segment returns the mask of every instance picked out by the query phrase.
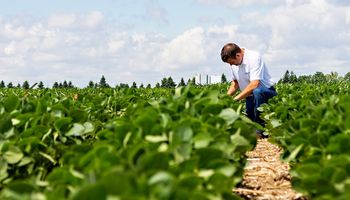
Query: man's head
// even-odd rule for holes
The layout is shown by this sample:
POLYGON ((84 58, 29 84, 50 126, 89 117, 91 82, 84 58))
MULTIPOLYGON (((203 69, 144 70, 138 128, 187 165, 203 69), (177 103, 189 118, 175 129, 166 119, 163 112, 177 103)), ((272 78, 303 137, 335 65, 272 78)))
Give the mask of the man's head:
POLYGON ((222 61, 231 65, 239 65, 242 63, 243 59, 243 53, 241 48, 237 45, 233 43, 227 43, 222 49, 221 53, 221 57, 222 61))

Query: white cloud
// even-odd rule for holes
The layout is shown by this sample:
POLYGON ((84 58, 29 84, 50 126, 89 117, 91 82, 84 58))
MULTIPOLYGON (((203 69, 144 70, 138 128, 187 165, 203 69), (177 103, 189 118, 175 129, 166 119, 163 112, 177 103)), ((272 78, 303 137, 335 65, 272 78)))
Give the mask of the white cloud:
MULTIPOLYGON (((234 16, 237 21, 229 22, 223 20, 213 25, 203 24, 199 21, 199 25, 191 27, 183 26, 176 35, 173 31, 169 34, 155 30, 151 32, 143 32, 138 29, 123 29, 114 21, 107 19, 102 11, 94 11, 80 14, 68 13, 52 15, 45 20, 20 21, 23 18, 9 19, 0 17, 0 60, 2 79, 22 82, 27 79, 31 82, 44 81, 51 86, 54 81, 71 80, 75 85, 86 86, 89 80, 98 81, 101 76, 105 75, 110 84, 135 81, 139 83, 153 83, 166 76, 190 78, 193 74, 204 73, 220 75, 224 72, 229 74, 229 69, 220 59, 220 52, 223 45, 228 42, 233 42, 248 48, 260 51, 274 77, 278 78, 288 69, 300 73, 337 70, 340 74, 349 71, 350 39, 350 7, 346 6, 335 0, 287 0, 280 4, 266 1, 226 1, 202 0, 199 2, 212 4, 217 3, 226 6, 253 6, 258 5, 271 6, 268 11, 262 12, 257 9, 249 9, 234 16)), ((162 8, 157 1, 153 1, 153 8, 162 8)), ((159 12, 155 17, 168 14, 159 12)), ((169 27, 175 22, 169 21, 169 27)), ((181 22, 175 21, 179 27, 181 22)), ((144 16, 143 12, 138 16, 144 16)))
POLYGON ((178 36, 171 41, 167 44, 165 44, 159 59, 160 63, 164 66, 166 65, 173 69, 175 69, 188 66, 189 65, 197 64, 205 59, 204 45, 203 41, 204 37, 204 31, 201 27, 197 27, 189 30, 178 36))
POLYGON ((346 20, 345 18, 346 25, 350 25, 350 7, 348 7, 345 11, 346 15, 345 13, 346 17, 345 16, 346 20))
POLYGON ((84 25, 89 28, 95 28, 100 25, 103 21, 104 19, 104 15, 100 12, 98 11, 94 11, 89 13, 85 16, 83 16, 83 25, 84 25))
POLYGON ((124 32, 120 33, 115 33, 112 35, 110 37, 108 41, 108 51, 113 54, 113 53, 117 53, 118 51, 122 50, 122 48, 126 45, 128 38, 128 34, 124 32))
POLYGON ((346 65, 350 64, 349 61, 345 62, 345 59, 337 56, 347 50, 341 47, 349 43, 349 31, 346 25, 347 7, 336 6, 324 0, 310 0, 308 1, 291 1, 285 6, 276 8, 270 13, 264 17, 259 19, 263 21, 265 27, 269 27, 271 31, 271 35, 270 39, 267 43, 268 47, 265 57, 271 65, 283 67, 285 69, 294 70, 301 73, 312 73, 319 70, 321 71, 328 67, 328 71, 337 70, 343 74, 347 70, 346 65))
POLYGON ((95 28, 99 26, 104 20, 104 16, 101 12, 97 11, 93 11, 85 14, 80 14, 80 15, 72 13, 65 13, 55 14, 53 15, 49 18, 47 23, 49 28, 95 28))
POLYGON ((27 34, 26 30, 24 26, 14 26, 13 24, 9 23, 4 23, 0 29, 1 33, 2 36, 11 39, 22 38, 26 36, 27 34))
POLYGON ((4 49, 5 56, 6 55, 14 55, 16 52, 16 48, 13 42, 11 42, 11 43, 7 45, 4 49))
POLYGON ((60 61, 63 59, 58 55, 48 53, 40 52, 36 52, 38 53, 33 53, 32 56, 31 60, 35 62, 51 63, 53 62, 60 61))
POLYGON ((66 28, 70 27, 74 25, 77 19, 77 16, 74 14, 63 13, 61 14, 56 14, 52 16, 48 19, 48 25, 49 27, 58 28, 66 28))
POLYGON ((281 1, 279 0, 197 0, 197 2, 204 4, 210 4, 228 6, 234 8, 240 7, 243 6, 250 6, 255 5, 253 6, 266 5, 272 5, 281 3, 281 1))
POLYGON ((223 36, 229 40, 233 40, 237 34, 237 26, 235 25, 227 25, 223 26, 213 26, 208 28, 209 33, 216 34, 220 34, 220 38, 221 37, 223 36))

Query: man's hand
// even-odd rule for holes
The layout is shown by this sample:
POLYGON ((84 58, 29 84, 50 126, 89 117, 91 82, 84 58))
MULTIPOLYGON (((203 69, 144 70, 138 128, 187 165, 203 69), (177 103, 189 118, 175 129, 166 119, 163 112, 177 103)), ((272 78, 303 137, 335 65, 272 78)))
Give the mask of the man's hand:
POLYGON ((237 80, 233 80, 231 83, 231 84, 227 92, 227 95, 232 96, 237 90, 239 88, 237 80))
POLYGON ((258 86, 260 83, 260 81, 258 80, 255 80, 251 81, 245 89, 233 99, 237 100, 235 99, 241 100, 252 94, 253 90, 258 87, 258 86))

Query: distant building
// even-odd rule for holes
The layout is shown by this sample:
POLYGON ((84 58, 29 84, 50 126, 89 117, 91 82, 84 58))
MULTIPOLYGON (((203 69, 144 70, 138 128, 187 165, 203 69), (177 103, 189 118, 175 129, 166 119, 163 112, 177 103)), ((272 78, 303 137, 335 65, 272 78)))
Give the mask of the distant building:
POLYGON ((211 82, 210 80, 210 84, 222 83, 221 82, 221 76, 219 75, 211 75, 210 78, 211 82))
POLYGON ((221 83, 221 76, 217 75, 207 75, 203 76, 200 74, 198 74, 194 77, 195 79, 196 84, 202 85, 206 85, 211 84, 221 83))

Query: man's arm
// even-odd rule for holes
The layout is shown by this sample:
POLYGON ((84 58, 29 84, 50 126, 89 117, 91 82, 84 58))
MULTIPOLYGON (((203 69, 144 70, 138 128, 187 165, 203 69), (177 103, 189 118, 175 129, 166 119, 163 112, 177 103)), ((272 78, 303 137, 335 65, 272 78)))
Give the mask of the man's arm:
POLYGON ((235 97, 234 96, 234 100, 241 100, 250 95, 251 93, 252 95, 252 91, 259 86, 260 80, 255 80, 251 81, 247 87, 239 94, 235 97))
POLYGON ((227 92, 228 95, 231 96, 236 92, 239 87, 237 80, 233 80, 231 83, 231 84, 227 92))

